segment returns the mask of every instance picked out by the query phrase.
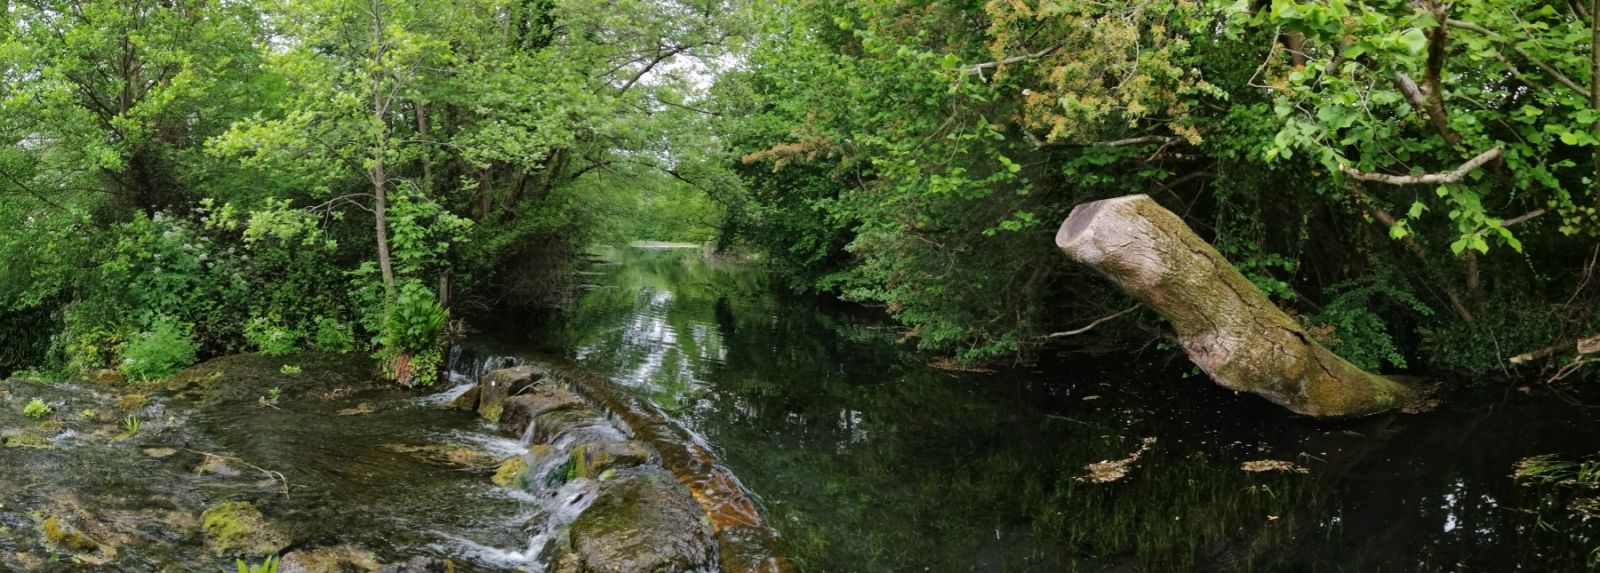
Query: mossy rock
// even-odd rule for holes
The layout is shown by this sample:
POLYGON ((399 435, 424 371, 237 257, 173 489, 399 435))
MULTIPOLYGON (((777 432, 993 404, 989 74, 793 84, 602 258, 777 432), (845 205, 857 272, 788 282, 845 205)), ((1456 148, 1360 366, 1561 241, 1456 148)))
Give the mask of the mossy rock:
POLYGON ((481 386, 474 384, 465 392, 456 398, 451 403, 451 407, 455 409, 466 411, 474 411, 477 407, 481 394, 481 386))
POLYGON ((40 523, 40 529, 48 545, 73 553, 88 553, 98 551, 101 545, 74 527, 62 521, 59 517, 51 516, 40 523))
POLYGON ((456 445, 442 444, 409 445, 404 444, 382 444, 381 448, 393 452, 407 455, 427 464, 451 467, 458 467, 476 470, 485 470, 498 467, 502 460, 488 453, 471 448, 456 445))
POLYGON ((518 456, 506 460, 500 465, 492 478, 493 483, 500 486, 507 487, 521 488, 525 486, 530 468, 522 456, 518 456))
POLYGON ((96 384, 116 386, 125 384, 128 382, 126 375, 114 369, 99 369, 89 373, 87 377, 89 381, 96 384))
POLYGON ((149 398, 143 394, 128 394, 119 397, 115 404, 117 409, 125 411, 134 411, 143 409, 149 402, 149 398))
POLYGON ((604 571, 612 573, 651 573, 714 569, 717 562, 711 526, 703 511, 687 489, 661 469, 619 471, 617 477, 602 484, 596 500, 570 527, 568 544, 557 559, 562 571, 604 571))
POLYGON ((644 443, 637 441, 594 443, 579 446, 573 449, 569 459, 567 477, 568 481, 579 478, 598 478, 609 470, 637 466, 649 462, 653 457, 653 452, 644 443))
POLYGON ((270 554, 287 545, 290 540, 287 535, 273 527, 253 504, 240 501, 219 504, 208 509, 202 515, 202 527, 211 545, 217 554, 265 555, 270 554))
POLYGON ((330 547, 321 547, 295 551, 285 556, 279 564, 278 573, 375 573, 382 568, 375 554, 370 551, 347 545, 330 547))
POLYGON ((569 390, 553 386, 537 386, 526 394, 510 397, 504 401, 504 410, 500 420, 500 431, 515 436, 522 436, 533 421, 551 412, 562 410, 589 410, 587 402, 569 390))
POLYGON ((357 354, 340 354, 306 351, 291 356, 275 357, 257 353, 229 355, 210 360, 189 368, 173 376, 167 384, 168 390, 200 397, 208 403, 244 401, 255 402, 266 392, 275 388, 281 390, 283 399, 294 399, 340 388, 374 388, 384 386, 376 377, 376 363, 368 357, 357 354), (299 368, 299 374, 284 373, 285 365, 299 368))
POLYGON ((529 365, 515 367, 500 369, 488 372, 481 377, 479 385, 480 395, 478 405, 478 413, 484 418, 493 422, 499 422, 505 409, 505 399, 523 393, 546 377, 548 372, 542 367, 529 365))
POLYGON ((50 449, 54 447, 48 438, 32 433, 22 433, 13 435, 4 436, 3 441, 4 447, 11 448, 17 448, 22 447, 40 449, 50 449))

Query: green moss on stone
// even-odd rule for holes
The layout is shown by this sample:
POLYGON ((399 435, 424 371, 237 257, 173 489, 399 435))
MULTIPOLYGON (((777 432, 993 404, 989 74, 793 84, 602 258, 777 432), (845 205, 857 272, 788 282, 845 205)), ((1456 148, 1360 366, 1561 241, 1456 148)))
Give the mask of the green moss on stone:
POLYGON ((24 447, 42 449, 48 449, 53 447, 50 441, 46 438, 37 434, 27 433, 5 436, 3 440, 4 446, 9 448, 24 447))
POLYGON ((99 544, 71 526, 62 522, 58 517, 53 516, 46 519, 40 524, 40 528, 46 540, 50 544, 71 552, 92 552, 99 549, 99 544))
POLYGON ((522 487, 526 481, 529 469, 526 463, 520 455, 504 461, 498 468, 492 479, 496 485, 510 487, 522 487))
POLYGON ((273 553, 288 543, 287 537, 271 527, 257 508, 248 502, 233 501, 220 504, 207 509, 202 515, 202 528, 218 555, 237 553, 252 555, 263 555, 273 553))

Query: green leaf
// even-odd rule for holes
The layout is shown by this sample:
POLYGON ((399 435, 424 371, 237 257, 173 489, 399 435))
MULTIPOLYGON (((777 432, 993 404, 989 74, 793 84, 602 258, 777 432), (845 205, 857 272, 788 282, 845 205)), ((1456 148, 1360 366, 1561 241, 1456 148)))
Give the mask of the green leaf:
POLYGON ((1419 28, 1413 28, 1399 36, 1399 41, 1411 54, 1416 55, 1420 54, 1426 49, 1428 41, 1426 34, 1419 28))
POLYGON ((1407 217, 1410 218, 1417 218, 1427 209, 1426 205, 1419 201, 1415 201, 1408 210, 1407 217))
POLYGON ((946 54, 941 63, 941 67, 946 70, 953 70, 961 66, 961 60, 956 54, 946 54))

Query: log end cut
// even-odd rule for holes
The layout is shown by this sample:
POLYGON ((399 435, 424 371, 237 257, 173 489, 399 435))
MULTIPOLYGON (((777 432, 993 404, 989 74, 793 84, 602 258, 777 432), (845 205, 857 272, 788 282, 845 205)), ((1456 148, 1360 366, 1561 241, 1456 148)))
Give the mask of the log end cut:
POLYGON ((1148 196, 1140 194, 1118 197, 1081 204, 1075 207, 1059 229, 1054 240, 1058 248, 1087 264, 1095 264, 1103 255, 1095 240, 1097 229, 1118 228, 1124 225, 1115 223, 1108 225, 1101 219, 1122 218, 1124 211, 1118 207, 1149 200, 1148 196))

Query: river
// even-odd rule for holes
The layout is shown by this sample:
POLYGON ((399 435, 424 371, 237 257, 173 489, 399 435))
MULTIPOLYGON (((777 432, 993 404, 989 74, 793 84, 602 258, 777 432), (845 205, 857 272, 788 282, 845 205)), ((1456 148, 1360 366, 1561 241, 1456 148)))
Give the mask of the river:
POLYGON ((376 384, 359 355, 227 356, 155 386, 5 381, 0 395, 0 571, 217 571, 231 565, 200 532, 202 511, 224 503, 252 502, 294 550, 354 544, 386 563, 419 556, 455 561, 458 571, 540 570, 548 564, 549 490, 496 487, 489 479, 499 462, 529 447, 495 425, 446 405, 486 371, 532 359, 574 364, 648 402, 727 471, 778 534, 776 549, 801 572, 997 571, 1580 571, 1600 557, 1600 490, 1564 481, 1574 468, 1546 464, 1554 479, 1513 478, 1517 463, 1532 456, 1591 461, 1600 438, 1595 412, 1534 389, 1442 378, 1444 403, 1432 412, 1323 423, 1298 417, 1253 396, 1232 395, 1199 375, 1178 355, 1152 347, 1142 354, 1048 354, 1031 363, 975 372, 937 368, 882 313, 817 297, 785 294, 759 266, 705 258, 697 249, 608 249, 579 274, 584 286, 569 310, 540 316, 500 316, 452 352, 451 383, 413 392, 376 384), (51 522, 76 527, 92 541, 72 552, 48 534, 51 522), (43 417, 23 414, 34 399, 52 407, 43 417))
POLYGON ((882 314, 818 298, 781 295, 773 278, 753 267, 704 259, 696 249, 612 249, 583 276, 588 288, 572 309, 547 320, 512 321, 497 344, 564 355, 650 398, 707 442, 761 504, 800 571, 1336 570, 1454 571, 1581 570, 1600 547, 1600 519, 1586 519, 1565 507, 1582 492, 1512 479, 1513 464, 1528 456, 1552 454, 1568 459, 1594 454, 1600 437, 1596 411, 1502 386, 1445 392, 1445 403, 1434 412, 1331 423, 1299 418, 1254 396, 1237 396, 1207 381, 1173 353, 1044 356, 1037 364, 979 373, 943 370, 899 340, 901 332, 882 314), (1083 482, 1088 463, 1127 458, 1149 438, 1155 439, 1118 482, 1083 482), (1305 470, 1244 471, 1244 462, 1285 461, 1305 470))

